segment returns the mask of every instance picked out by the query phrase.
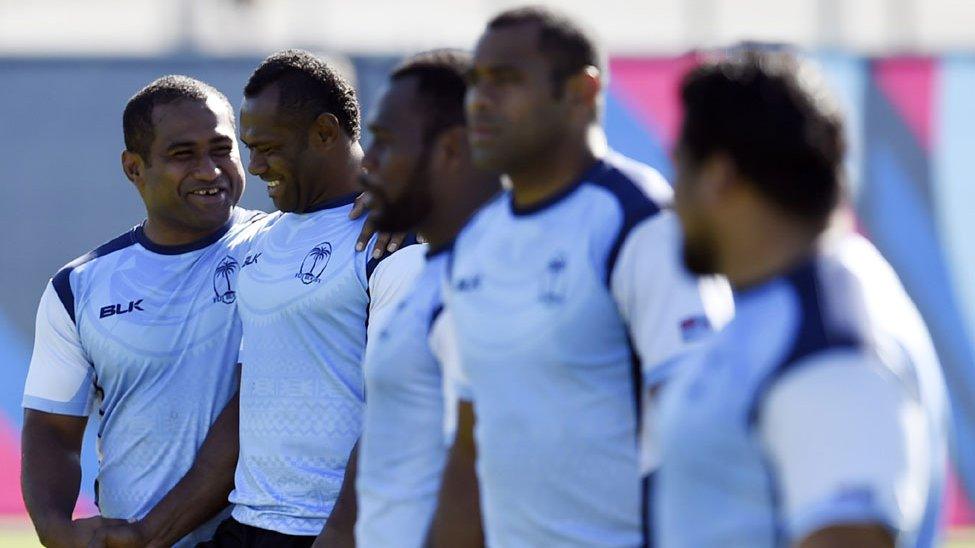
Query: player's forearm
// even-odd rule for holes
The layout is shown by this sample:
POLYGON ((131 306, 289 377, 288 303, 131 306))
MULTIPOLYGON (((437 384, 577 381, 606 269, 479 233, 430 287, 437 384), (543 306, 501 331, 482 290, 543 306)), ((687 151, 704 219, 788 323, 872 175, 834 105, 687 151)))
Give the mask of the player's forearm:
POLYGON ((357 503, 355 489, 355 484, 357 472, 357 465, 358 443, 356 443, 350 455, 340 492, 332 511, 321 533, 314 543, 313 548, 351 548, 355 546, 354 535, 355 522, 357 518, 357 503))
POLYGON ((458 407, 458 423, 455 441, 450 451, 443 475, 437 508, 428 537, 428 544, 437 547, 451 547, 456 546, 475 547, 484 545, 480 513, 478 484, 475 470, 476 448, 473 435, 474 417, 472 406, 468 403, 461 403, 458 407))
POLYGON ((239 399, 236 394, 226 406, 210 429, 192 467, 169 493, 138 524, 150 545, 170 546, 212 518, 228 505, 227 499, 234 486, 234 478, 239 448, 239 399))
POLYGON ((24 501, 41 543, 46 546, 57 546, 66 545, 71 532, 72 513, 78 497, 81 479, 80 450, 66 446, 57 434, 35 425, 26 420, 23 437, 21 482, 24 501))

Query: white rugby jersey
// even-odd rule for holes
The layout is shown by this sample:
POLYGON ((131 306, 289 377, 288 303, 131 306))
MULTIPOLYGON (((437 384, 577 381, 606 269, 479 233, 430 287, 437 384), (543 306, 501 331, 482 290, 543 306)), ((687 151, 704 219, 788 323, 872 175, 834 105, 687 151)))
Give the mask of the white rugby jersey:
POLYGON ((657 545, 663 548, 713 546, 760 548, 793 545, 815 531, 835 525, 873 523, 887 527, 902 547, 937 545, 945 466, 947 412, 943 381, 927 330, 889 265, 867 241, 856 235, 830 244, 789 273, 736 294, 736 317, 706 348, 687 357, 661 396, 656 430, 661 462, 654 485, 653 520, 657 545))
MULTIPOLYGON (((250 239, 265 220, 265 213, 236 209, 229 224, 204 240, 181 246, 159 246, 146 239, 141 225, 64 266, 46 287, 38 310, 33 354, 26 383, 23 406, 34 410, 85 417, 97 408, 99 418, 98 441, 99 470, 96 487, 97 503, 102 516, 126 519, 142 518, 189 470, 211 425, 237 388, 237 365, 241 328, 237 315, 237 274, 247 260, 250 239)), ((183 539, 177 546, 192 546, 209 537, 224 514, 183 539)))
POLYGON ((422 254, 403 250, 380 262, 370 259, 373 242, 364 253, 353 249, 365 219, 348 220, 354 194, 320 205, 314 212, 274 214, 255 238, 250 262, 240 269, 238 303, 243 329, 241 348, 240 452, 231 499, 234 519, 251 526, 293 535, 317 535, 322 529, 338 495, 350 453, 361 432, 364 392, 362 363, 367 337, 367 322, 373 326, 410 285, 422 265, 422 254))
POLYGON ((441 296, 443 279, 450 251, 448 246, 427 254, 426 263, 411 290, 398 304, 367 347, 365 362, 367 400, 357 473, 358 517, 356 528, 356 544, 363 547, 423 547, 435 509, 448 446, 445 437, 445 414, 454 409, 453 400, 447 401, 441 364, 446 358, 441 354, 448 343, 441 296))
POLYGON ((669 185, 653 169, 614 154, 595 163, 575 184, 545 202, 528 209, 515 208, 509 191, 480 211, 456 241, 444 303, 453 316, 460 361, 477 417, 476 436, 483 517, 489 546, 639 546, 646 541, 638 447, 642 362, 648 382, 659 382, 670 359, 709 334, 730 306, 726 286, 712 308, 702 301, 702 283, 686 273, 681 262, 679 225, 674 215, 664 209, 671 198, 669 185))

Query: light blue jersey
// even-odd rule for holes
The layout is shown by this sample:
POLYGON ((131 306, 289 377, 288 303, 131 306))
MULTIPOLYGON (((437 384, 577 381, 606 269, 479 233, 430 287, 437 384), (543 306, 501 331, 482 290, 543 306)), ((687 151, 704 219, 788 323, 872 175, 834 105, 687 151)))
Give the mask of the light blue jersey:
POLYGON ((242 266, 239 279, 238 303, 243 329, 241 348, 240 451, 232 495, 233 518, 247 525, 293 535, 319 535, 337 499, 351 450, 361 434, 364 397, 362 363, 367 337, 367 321, 379 322, 386 305, 396 299, 422 265, 422 255, 400 252, 381 262, 369 260, 371 248, 358 254, 353 247, 365 220, 348 220, 354 194, 319 206, 315 212, 274 214, 255 240, 250 261, 242 266))
POLYGON ((891 269, 869 243, 856 235, 831 242, 794 271, 736 295, 736 317, 713 341, 713 345, 691 356, 663 392, 656 428, 660 462, 653 504, 658 545, 664 548, 713 546, 758 548, 791 545, 817 531, 834 525, 872 523, 887 527, 901 547, 936 546, 945 466, 946 402, 939 366, 923 322, 891 269))
POLYGON ((450 344, 444 340, 446 328, 441 297, 442 285, 450 250, 445 248, 428 255, 424 268, 410 292, 400 302, 368 346, 364 365, 368 398, 357 472, 358 518, 356 525, 357 546, 382 548, 393 546, 405 548, 423 546, 434 512, 447 450, 444 429, 445 409, 453 407, 445 399, 442 351, 450 344))
MULTIPOLYGON (((188 471, 210 427, 237 388, 237 357, 242 329, 236 315, 237 273, 246 260, 250 239, 263 222, 264 213, 236 209, 229 225, 209 238, 184 246, 158 246, 147 240, 140 226, 68 264, 55 275, 43 294, 38 312, 34 350, 25 389, 24 407, 51 413, 86 416, 97 408, 99 418, 97 503, 102 516, 127 519, 143 517, 188 471)), ((178 546, 191 546, 210 537, 220 516, 183 539, 178 546)))
POLYGON ((536 546, 639 546, 645 542, 637 437, 641 387, 641 359, 651 379, 663 373, 659 366, 711 331, 698 281, 689 276, 680 264, 680 229, 673 214, 664 209, 671 195, 667 183, 649 167, 615 155, 597 162, 575 184, 547 202, 527 210, 516 208, 507 192, 479 212, 457 240, 444 304, 453 316, 461 365, 476 414, 477 466, 487 544, 507 547, 536 546))

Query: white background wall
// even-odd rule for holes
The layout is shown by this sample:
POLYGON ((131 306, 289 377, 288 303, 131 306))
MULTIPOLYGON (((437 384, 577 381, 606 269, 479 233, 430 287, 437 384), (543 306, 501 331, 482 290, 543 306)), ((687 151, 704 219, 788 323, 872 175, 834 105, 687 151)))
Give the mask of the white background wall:
MULTIPOLYGON (((286 45, 351 53, 391 53, 443 46, 469 47, 490 15, 520 2, 501 0, 0 0, 0 55, 140 55, 193 51, 210 54, 260 54, 286 45)), ((865 53, 915 52, 926 53, 975 50, 975 0, 564 0, 545 2, 587 20, 615 54, 674 54, 695 47, 723 44, 742 39, 789 41, 812 47, 834 47, 865 53)))

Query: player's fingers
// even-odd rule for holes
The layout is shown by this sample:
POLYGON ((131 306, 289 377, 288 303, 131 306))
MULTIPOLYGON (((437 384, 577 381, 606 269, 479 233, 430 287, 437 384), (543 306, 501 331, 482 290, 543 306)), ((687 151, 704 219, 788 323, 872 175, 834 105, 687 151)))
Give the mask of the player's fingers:
POLYGON ((387 251, 391 253, 395 251, 401 247, 406 238, 407 234, 405 233, 397 233, 389 236, 389 242, 386 247, 387 251))
POLYGON ((107 548, 107 534, 105 529, 98 529, 94 534, 90 540, 87 545, 88 548, 107 548))
POLYGON ((353 220, 357 219, 368 210, 366 202, 367 202, 365 193, 360 193, 356 198, 354 202, 353 207, 349 213, 349 219, 353 220))
POLYGON ((373 224, 368 219, 364 224, 357 239, 356 246, 356 251, 360 252, 365 250, 368 243, 375 231, 373 224))
POLYGON ((387 233, 378 233, 376 242, 372 256, 374 259, 378 259, 382 257, 385 251, 390 244, 391 235, 387 233))

